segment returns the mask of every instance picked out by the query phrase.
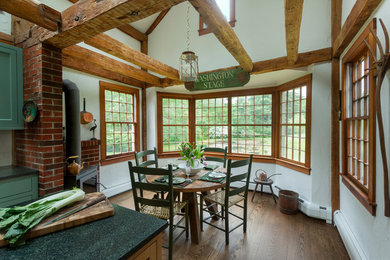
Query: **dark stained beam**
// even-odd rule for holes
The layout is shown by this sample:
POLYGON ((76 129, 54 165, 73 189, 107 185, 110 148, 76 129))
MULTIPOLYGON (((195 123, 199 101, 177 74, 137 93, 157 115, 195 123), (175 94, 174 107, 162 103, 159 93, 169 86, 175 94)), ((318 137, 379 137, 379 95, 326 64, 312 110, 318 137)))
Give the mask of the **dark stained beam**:
POLYGON ((120 58, 143 68, 154 72, 161 75, 174 79, 179 79, 179 75, 178 70, 167 65, 153 58, 126 45, 119 41, 112 38, 105 34, 100 34, 96 36, 85 41, 85 43, 119 58, 120 58))
POLYGON ((351 42, 356 35, 364 24, 381 2, 381 0, 357 0, 350 13, 343 25, 337 37, 333 43, 333 56, 339 57, 351 42))
POLYGON ((147 36, 132 26, 128 24, 125 24, 120 26, 116 29, 118 29, 124 33, 141 42, 147 39, 147 36))
POLYGON ((152 0, 148 1, 140 0, 103 0, 99 1, 93 0, 85 0, 77 2, 62 12, 62 32, 52 32, 36 29, 32 34, 31 38, 24 42, 21 46, 27 47, 43 41, 59 48, 65 48, 76 44, 111 29, 116 28, 122 25, 134 22, 171 7, 184 1, 185 0, 152 0))
POLYGON ((331 61, 332 55, 331 48, 322 49, 298 54, 297 60, 294 64, 288 63, 288 56, 268 60, 264 61, 259 61, 254 63, 252 74, 257 74, 280 70, 296 68, 308 66, 315 63, 326 62, 331 61))
POLYGON ((62 65, 69 68, 89 74, 116 81, 125 84, 141 88, 145 88, 145 83, 141 81, 135 79, 124 75, 120 73, 111 71, 106 69, 106 67, 102 64, 98 64, 92 63, 86 60, 80 59, 77 57, 71 56, 67 54, 63 53, 62 60, 62 65))
POLYGON ((145 33, 145 35, 148 35, 152 33, 153 31, 158 25, 166 15, 169 12, 170 8, 167 9, 161 12, 152 24, 147 30, 145 33))
POLYGON ((61 13, 54 9, 37 1, 29 0, 0 0, 0 9, 6 12, 31 22, 51 31, 57 31, 59 23, 61 23, 61 13))
POLYGON ((199 13, 201 17, 203 22, 207 24, 208 28, 226 48, 237 61, 242 68, 250 73, 252 71, 253 65, 252 61, 232 28, 226 20, 221 11, 214 0, 189 0, 189 1, 199 13))
POLYGON ((161 86, 160 78, 157 77, 142 70, 129 65, 101 54, 95 52, 76 45, 63 49, 63 54, 79 59, 85 60, 91 63, 100 65, 107 70, 124 75, 125 76, 133 78, 150 84, 154 86, 161 86))
MULTIPOLYGON (((340 166, 340 128, 339 124, 340 110, 340 62, 338 58, 332 58, 332 74, 331 97, 331 199, 332 213, 340 208, 340 166)), ((332 0, 331 23, 331 28, 332 42, 334 42, 338 35, 341 29, 342 7, 342 0, 332 0)))

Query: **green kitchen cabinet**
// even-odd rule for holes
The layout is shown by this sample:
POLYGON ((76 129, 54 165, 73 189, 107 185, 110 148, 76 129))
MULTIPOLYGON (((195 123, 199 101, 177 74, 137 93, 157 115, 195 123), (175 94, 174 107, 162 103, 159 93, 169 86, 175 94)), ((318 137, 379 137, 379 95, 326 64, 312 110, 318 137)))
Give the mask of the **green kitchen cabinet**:
POLYGON ((37 170, 19 166, 2 166, 0 169, 0 208, 7 207, 18 204, 38 199, 38 172, 37 170))
POLYGON ((0 130, 24 129, 24 123, 22 114, 23 100, 23 63, 22 56, 23 54, 22 49, 4 43, 0 43, 0 130))

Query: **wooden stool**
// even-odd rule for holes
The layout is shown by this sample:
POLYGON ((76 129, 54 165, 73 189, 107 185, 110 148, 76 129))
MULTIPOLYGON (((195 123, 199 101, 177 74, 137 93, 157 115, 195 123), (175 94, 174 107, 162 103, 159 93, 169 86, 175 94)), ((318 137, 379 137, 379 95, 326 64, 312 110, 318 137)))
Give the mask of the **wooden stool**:
POLYGON ((269 179, 265 181, 261 181, 260 179, 256 178, 255 177, 254 181, 256 184, 251 201, 253 201, 257 188, 260 183, 261 187, 261 192, 259 193, 263 193, 263 185, 268 185, 271 191, 272 196, 274 200, 275 204, 277 203, 275 197, 272 187, 273 181, 272 179, 269 179))

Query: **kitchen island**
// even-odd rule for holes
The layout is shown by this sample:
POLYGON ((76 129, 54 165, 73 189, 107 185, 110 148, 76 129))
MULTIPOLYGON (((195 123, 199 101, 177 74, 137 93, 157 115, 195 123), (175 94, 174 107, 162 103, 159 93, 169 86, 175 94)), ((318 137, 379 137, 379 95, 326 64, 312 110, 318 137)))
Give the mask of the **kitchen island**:
POLYGON ((25 245, 15 248, 0 248, 0 259, 84 259, 148 259, 161 259, 161 233, 168 225, 166 221, 156 218, 116 205, 114 205, 115 212, 114 216, 103 219, 40 237, 27 241, 25 245))

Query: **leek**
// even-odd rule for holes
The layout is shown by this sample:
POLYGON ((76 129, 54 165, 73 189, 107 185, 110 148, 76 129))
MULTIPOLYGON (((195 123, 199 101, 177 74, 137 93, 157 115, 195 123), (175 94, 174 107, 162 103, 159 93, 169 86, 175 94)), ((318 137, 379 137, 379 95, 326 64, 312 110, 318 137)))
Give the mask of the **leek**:
POLYGON ((48 217, 60 209, 73 203, 84 199, 85 193, 79 189, 75 189, 66 191, 46 197, 37 201, 31 203, 25 206, 16 206, 9 208, 0 208, 0 229, 6 232, 4 238, 6 240, 13 246, 24 244, 25 240, 25 234, 44 219, 48 217))

